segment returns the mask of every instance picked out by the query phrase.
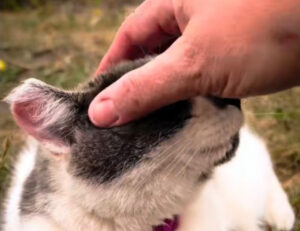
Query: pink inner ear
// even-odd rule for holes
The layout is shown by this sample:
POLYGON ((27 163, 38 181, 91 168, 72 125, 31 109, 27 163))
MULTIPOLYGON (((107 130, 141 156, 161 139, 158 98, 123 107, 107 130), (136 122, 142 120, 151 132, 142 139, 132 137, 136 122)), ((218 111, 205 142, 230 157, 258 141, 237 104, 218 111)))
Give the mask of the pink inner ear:
POLYGON ((12 111, 18 125, 37 140, 54 153, 64 154, 69 152, 69 148, 60 141, 59 138, 51 136, 47 131, 47 127, 43 126, 45 122, 46 118, 43 118, 42 110, 44 109, 42 105, 36 101, 27 101, 29 102, 16 103, 12 104, 12 111))
POLYGON ((46 134, 42 131, 41 126, 42 128, 43 119, 39 117, 41 108, 40 105, 33 101, 29 101, 31 102, 14 103, 12 106, 12 111, 15 118, 19 126, 23 129, 28 133, 36 138, 36 139, 41 140, 47 138, 46 134))

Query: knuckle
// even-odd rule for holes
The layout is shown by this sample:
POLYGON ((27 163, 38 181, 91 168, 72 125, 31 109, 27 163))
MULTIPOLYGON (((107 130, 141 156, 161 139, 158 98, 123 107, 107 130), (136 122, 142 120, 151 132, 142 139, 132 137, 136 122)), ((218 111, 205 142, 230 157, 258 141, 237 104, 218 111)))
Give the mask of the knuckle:
POLYGON ((130 30, 128 26, 124 25, 120 30, 120 33, 119 31, 121 39, 127 43, 127 44, 131 44, 132 39, 131 36, 130 30))
POLYGON ((130 43, 132 40, 132 31, 136 22, 136 13, 133 12, 128 16, 127 17, 122 24, 120 28, 119 34, 121 35, 126 42, 130 43))
POLYGON ((141 95, 139 90, 140 88, 137 82, 132 78, 124 78, 122 82, 122 86, 121 86, 124 92, 124 96, 127 98, 126 102, 130 104, 132 107, 133 108, 137 108, 141 107, 141 95))
POLYGON ((188 75, 196 78, 197 76, 201 76, 202 74, 202 70, 204 62, 201 52, 197 46, 196 46, 192 43, 188 41, 184 41, 181 45, 180 64, 182 70, 186 70, 188 75))
POLYGON ((132 78, 129 78, 125 76, 124 75, 124 79, 122 81, 122 87, 124 90, 126 94, 130 94, 134 91, 133 90, 136 86, 134 79, 133 81, 132 78))
POLYGON ((185 41, 182 45, 182 54, 183 62, 190 65, 196 61, 194 60, 198 57, 199 53, 199 52, 196 45, 195 47, 191 42, 187 41, 185 41))
POLYGON ((188 42, 185 42, 181 48, 182 50, 181 60, 180 62, 181 64, 179 68, 184 71, 183 75, 187 76, 187 80, 189 87, 189 89, 193 95, 200 95, 204 94, 203 89, 204 91, 203 84, 206 84, 204 79, 203 76, 204 75, 203 71, 204 63, 201 54, 197 48, 197 47, 192 44, 188 42))

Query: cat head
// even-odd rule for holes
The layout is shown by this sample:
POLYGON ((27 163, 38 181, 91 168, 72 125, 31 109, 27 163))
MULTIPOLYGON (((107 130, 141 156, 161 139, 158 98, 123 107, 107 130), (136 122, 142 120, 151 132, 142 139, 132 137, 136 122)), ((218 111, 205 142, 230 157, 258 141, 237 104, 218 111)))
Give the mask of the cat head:
POLYGON ((49 154, 50 159, 52 155, 64 164, 66 173, 72 178, 73 186, 78 189, 71 193, 82 194, 82 200, 91 207, 101 204, 96 210, 108 216, 123 215, 127 213, 139 213, 146 210, 144 202, 148 203, 149 214, 158 209, 163 213, 172 213, 174 209, 169 211, 170 195, 174 204, 180 204, 193 190, 200 181, 211 172, 214 166, 223 162, 230 158, 237 146, 238 132, 242 124, 243 119, 238 100, 229 100, 212 97, 196 97, 192 99, 178 102, 160 109, 140 119, 119 127, 107 128, 100 128, 93 125, 88 116, 88 108, 90 103, 96 95, 119 78, 125 73, 143 64, 145 61, 141 60, 120 65, 105 73, 74 91, 67 91, 53 87, 35 79, 29 79, 10 93, 6 100, 11 106, 11 110, 18 125, 30 135, 34 137, 49 154), (164 211, 165 206, 168 211, 164 211))

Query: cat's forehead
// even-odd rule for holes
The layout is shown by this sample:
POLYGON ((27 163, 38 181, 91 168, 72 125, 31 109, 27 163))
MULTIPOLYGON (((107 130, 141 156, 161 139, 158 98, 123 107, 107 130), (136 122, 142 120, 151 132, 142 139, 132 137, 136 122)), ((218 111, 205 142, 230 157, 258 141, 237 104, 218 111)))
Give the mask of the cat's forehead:
POLYGON ((90 92, 98 93, 102 91, 104 89, 112 84, 128 72, 139 67, 140 67, 146 63, 151 59, 149 58, 143 58, 145 59, 140 59, 133 62, 134 61, 126 61, 122 62, 119 64, 114 66, 106 71, 103 72, 99 74, 94 78, 88 82, 79 86, 79 91, 90 92))
POLYGON ((101 128, 95 127, 92 123, 84 121, 78 121, 74 145, 72 145, 71 164, 73 167, 73 173, 77 176, 96 181, 100 183, 110 181, 121 175, 123 173, 137 165, 143 158, 147 158, 147 154, 166 140, 177 134, 184 127, 186 122, 191 116, 191 111, 192 105, 190 101, 182 101, 163 108, 152 113, 145 117, 122 126, 110 128, 101 128))

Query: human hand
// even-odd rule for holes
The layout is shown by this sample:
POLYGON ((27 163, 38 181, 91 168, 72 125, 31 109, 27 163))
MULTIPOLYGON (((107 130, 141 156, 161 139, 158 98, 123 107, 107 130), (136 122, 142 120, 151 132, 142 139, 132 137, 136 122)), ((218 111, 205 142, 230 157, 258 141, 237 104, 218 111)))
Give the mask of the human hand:
POLYGON ((160 107, 199 95, 213 95, 223 97, 245 97, 273 92, 291 87, 300 84, 300 2, 296 0, 277 1, 269 0, 211 0, 207 1, 199 0, 145 0, 124 22, 120 28, 113 43, 98 68, 98 73, 123 60, 129 60, 141 57, 143 51, 152 51, 165 44, 172 38, 177 38, 168 49, 143 66, 126 74, 120 79, 99 94, 90 105, 89 112, 90 119, 95 125, 103 127, 120 125, 140 117, 160 107))

